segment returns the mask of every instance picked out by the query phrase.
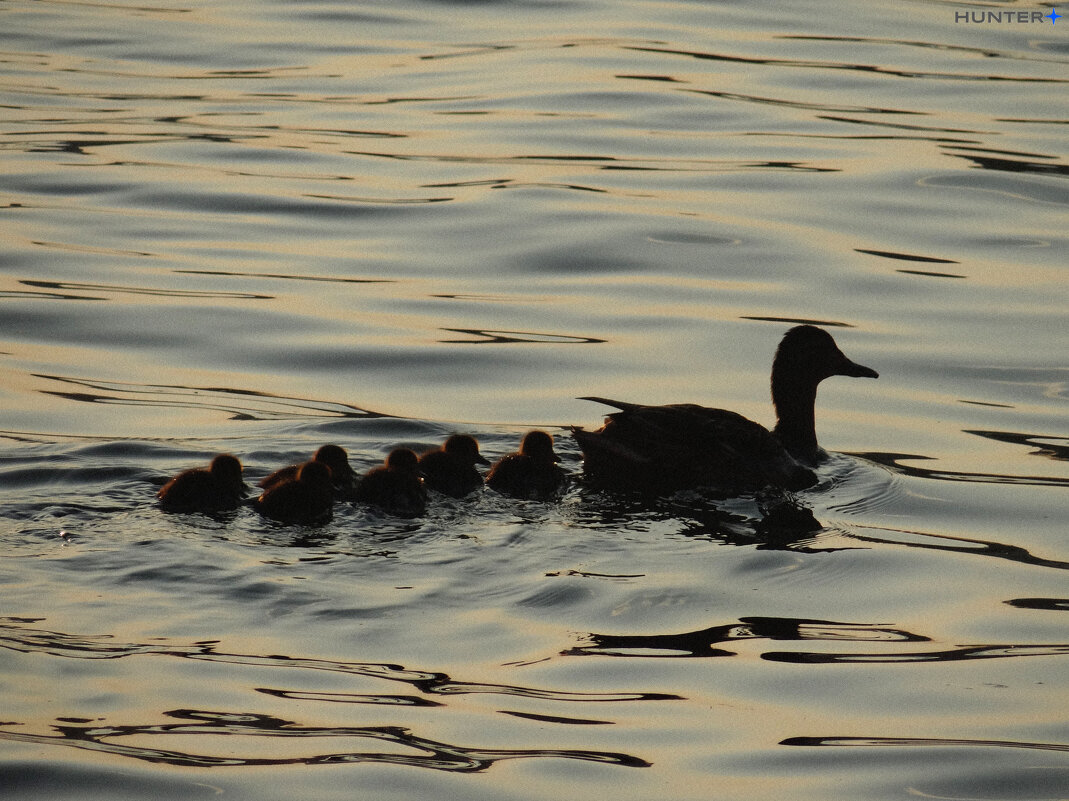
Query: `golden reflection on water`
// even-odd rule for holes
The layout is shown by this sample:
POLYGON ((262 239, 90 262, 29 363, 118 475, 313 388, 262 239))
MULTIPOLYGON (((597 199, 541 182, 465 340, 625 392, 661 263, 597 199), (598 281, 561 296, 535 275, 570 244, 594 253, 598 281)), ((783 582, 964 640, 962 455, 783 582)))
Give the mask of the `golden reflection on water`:
POLYGON ((0 458, 0 577, 6 597, 0 676, 9 689, 0 772, 16 798, 39 797, 64 781, 94 798, 127 787, 156 798, 160 782, 187 777, 237 798, 295 794, 350 798, 368 784, 435 797, 542 798, 596 791, 632 798, 980 797, 996 786, 1010 798, 1055 797, 1064 782, 1064 631, 1065 351, 1061 163, 1053 126, 1060 29, 958 26, 944 3, 842 15, 823 10, 636 3, 614 17, 595 5, 336 4, 178 9, 13 2, 0 80, 4 179, 0 192, 3 442, 0 458), (363 471, 397 444, 429 448, 462 429, 496 459, 534 425, 551 428, 570 474, 582 470, 567 424, 595 424, 605 411, 578 396, 723 405, 769 425, 768 369, 778 337, 802 320, 832 328, 845 351, 882 374, 863 386, 832 380, 820 388, 816 429, 831 458, 800 503, 820 525, 801 532, 764 527, 757 498, 613 499, 574 485, 557 504, 517 503, 489 491, 455 503, 434 497, 424 518, 400 521, 348 502, 320 529, 273 526, 245 507, 219 518, 160 514, 152 499, 164 477, 226 449, 242 457, 249 482, 337 441, 363 471))

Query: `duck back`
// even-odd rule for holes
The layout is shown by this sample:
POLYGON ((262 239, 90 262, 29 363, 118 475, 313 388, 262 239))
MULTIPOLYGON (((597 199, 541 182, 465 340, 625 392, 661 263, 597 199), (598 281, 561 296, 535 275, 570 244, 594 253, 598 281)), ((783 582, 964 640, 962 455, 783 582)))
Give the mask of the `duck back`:
POLYGON ((729 493, 753 491, 771 484, 789 489, 802 489, 817 483, 816 474, 793 458, 768 429, 734 412, 691 404, 647 406, 591 397, 587 398, 621 410, 608 416, 600 429, 591 432, 576 427, 572 432, 584 453, 584 472, 591 483, 600 487, 659 492, 698 487, 709 487, 729 493))

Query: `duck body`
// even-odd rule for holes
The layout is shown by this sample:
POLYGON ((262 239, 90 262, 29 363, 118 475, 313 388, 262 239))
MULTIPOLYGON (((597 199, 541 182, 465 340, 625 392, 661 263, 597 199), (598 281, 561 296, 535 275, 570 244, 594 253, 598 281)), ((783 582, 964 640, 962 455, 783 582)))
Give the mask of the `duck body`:
POLYGON ((330 520, 333 512, 334 489, 331 470, 324 462, 312 460, 298 467, 296 477, 274 483, 254 502, 255 508, 264 516, 285 524, 310 525, 320 525, 330 520))
POLYGON ((389 454, 384 464, 369 471, 358 482, 354 495, 356 500, 376 506, 390 514, 406 517, 414 517, 422 514, 426 507, 426 492, 418 465, 418 456, 408 448, 397 448, 389 454))
POLYGON ((647 406, 594 397, 586 398, 621 410, 608 416, 603 426, 595 432, 574 429, 573 434, 583 451, 585 476, 592 484, 613 488, 662 492, 695 487, 713 487, 732 494, 772 485, 794 490, 802 489, 817 483, 816 473, 789 454, 780 442, 768 429, 734 412, 692 404, 647 406))
POLYGON ((246 488, 242 478, 242 466, 237 458, 229 454, 216 455, 208 468, 197 468, 186 470, 176 475, 161 487, 157 494, 160 507, 168 512, 199 512, 208 513, 236 509, 244 497, 246 488))
POLYGON ((521 499, 536 500, 548 500, 560 491, 566 479, 566 472, 559 467, 551 435, 542 431, 531 431, 524 436, 519 452, 506 455, 494 464, 486 478, 486 484, 497 492, 521 499))
POLYGON ((593 485, 611 489, 641 490, 659 493, 706 486, 730 495, 754 491, 770 486, 796 491, 815 485, 819 479, 813 469, 826 455, 816 442, 814 409, 817 386, 823 379, 835 375, 877 378, 876 371, 848 360, 828 333, 810 324, 789 329, 777 349, 772 368, 772 398, 777 414, 777 425, 772 431, 734 412, 692 404, 642 405, 594 397, 584 397, 620 410, 608 416, 600 429, 591 432, 579 427, 571 429, 584 455, 584 474, 593 485))
MULTIPOLYGON (((330 470, 332 484, 337 495, 342 496, 349 494, 355 486, 356 476, 348 461, 348 453, 338 445, 328 444, 319 448, 311 460, 325 464, 330 470)), ((293 464, 275 471, 258 482, 258 486, 265 491, 279 484, 289 481, 295 480, 302 465, 298 464, 293 464)))
POLYGON ((489 465, 489 461, 480 454, 478 442, 470 435, 456 434, 449 437, 441 447, 425 452, 419 457, 418 466, 427 487, 455 498, 461 498, 482 487, 485 480, 474 465, 479 464, 489 465))

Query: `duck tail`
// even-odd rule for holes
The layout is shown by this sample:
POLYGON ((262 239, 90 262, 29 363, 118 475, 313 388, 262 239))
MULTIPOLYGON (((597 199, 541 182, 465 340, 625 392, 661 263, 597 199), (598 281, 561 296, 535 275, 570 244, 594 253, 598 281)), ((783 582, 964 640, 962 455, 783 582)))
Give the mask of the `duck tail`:
POLYGON ((584 396, 577 399, 586 400, 606 405, 624 412, 634 411, 638 409, 642 408, 641 404, 637 404, 609 399, 597 396, 584 396))

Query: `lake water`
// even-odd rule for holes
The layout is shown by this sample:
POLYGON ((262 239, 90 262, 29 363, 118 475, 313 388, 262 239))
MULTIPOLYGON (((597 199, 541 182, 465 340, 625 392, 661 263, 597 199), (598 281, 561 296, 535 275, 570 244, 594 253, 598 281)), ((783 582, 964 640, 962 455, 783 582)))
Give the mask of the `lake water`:
POLYGON ((559 799, 966 799, 1069 799, 1069 278, 1067 274, 1069 19, 1051 22, 1049 6, 940 2, 431 2, 96 3, 0 2, 0 430, 0 788, 5 799, 559 799), (162 479, 226 450, 242 458, 250 482, 333 441, 364 471, 395 446, 432 447, 456 430, 476 434, 487 457, 504 455, 533 426, 553 432, 568 472, 582 473, 568 425, 596 426, 605 410, 579 396, 719 405, 771 425, 767 371, 778 338, 798 320, 826 325, 848 356, 881 372, 879 381, 827 380, 818 398, 818 436, 832 454, 818 487, 799 494, 823 528, 800 536, 762 536, 753 497, 717 501, 692 493, 639 504, 572 486, 557 503, 517 502, 487 491, 459 502, 435 497, 423 518, 399 519, 345 503, 322 528, 273 526, 248 509, 219 517, 162 514, 153 498, 162 479))

